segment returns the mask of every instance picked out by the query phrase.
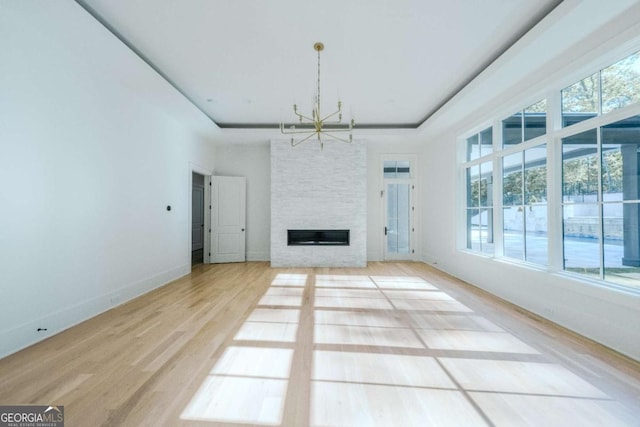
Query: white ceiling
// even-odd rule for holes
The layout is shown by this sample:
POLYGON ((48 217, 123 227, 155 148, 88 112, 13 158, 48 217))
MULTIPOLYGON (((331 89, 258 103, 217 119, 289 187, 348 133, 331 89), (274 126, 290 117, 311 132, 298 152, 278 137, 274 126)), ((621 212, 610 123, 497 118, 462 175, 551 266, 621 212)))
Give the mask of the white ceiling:
POLYGON ((329 112, 341 98, 348 117, 351 112, 358 124, 376 127, 416 127, 432 114, 558 4, 560 0, 395 0, 326 0, 318 3, 305 0, 135 0, 76 0, 148 62, 221 127, 241 128, 293 120, 292 105, 295 101, 303 112, 310 112, 316 83, 316 54, 313 43, 320 40, 326 46, 321 58, 322 109, 329 112))

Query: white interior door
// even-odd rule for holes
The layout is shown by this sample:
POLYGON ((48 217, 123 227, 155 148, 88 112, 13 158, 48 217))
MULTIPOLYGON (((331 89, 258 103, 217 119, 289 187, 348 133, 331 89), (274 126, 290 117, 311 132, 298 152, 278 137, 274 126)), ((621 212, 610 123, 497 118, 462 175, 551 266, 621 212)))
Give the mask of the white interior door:
POLYGON ((244 262, 246 258, 245 248, 246 244, 246 179, 242 177, 231 177, 213 176, 212 181, 212 206, 211 263, 244 262))
POLYGON ((194 185, 192 188, 192 251, 203 249, 204 237, 204 228, 205 224, 204 215, 204 187, 194 185))

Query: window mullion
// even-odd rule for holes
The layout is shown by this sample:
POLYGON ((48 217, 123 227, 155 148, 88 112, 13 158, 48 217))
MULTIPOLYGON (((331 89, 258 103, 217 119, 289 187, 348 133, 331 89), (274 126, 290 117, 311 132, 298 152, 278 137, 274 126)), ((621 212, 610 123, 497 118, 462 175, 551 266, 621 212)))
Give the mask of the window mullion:
POLYGON ((499 257, 503 256, 503 218, 502 209, 503 211, 502 191, 503 181, 502 176, 503 170, 500 158, 496 158, 493 162, 493 207, 492 211, 493 217, 494 256, 499 257))
POLYGON ((563 187, 562 162, 562 150, 561 139, 555 139, 548 147, 549 165, 547 171, 548 186, 547 190, 548 194, 548 224, 547 222, 549 265, 550 270, 555 272, 564 270, 564 244, 563 240, 564 236, 563 223, 564 214, 562 189, 563 187))
POLYGON ((603 210, 604 202, 603 198, 602 175, 602 141, 601 137, 602 133, 602 128, 598 128, 596 133, 597 143, 597 159, 598 181, 597 189, 598 195, 597 194, 598 210, 598 225, 599 239, 600 279, 604 280, 605 271, 604 268, 604 220, 603 216, 604 208, 603 210))
POLYGON ((547 137, 547 235, 548 267, 550 271, 555 272, 562 271, 564 267, 562 190, 562 140, 554 133, 562 129, 562 103, 560 91, 550 90, 547 94, 547 106, 548 110, 547 119, 547 125, 550 131, 547 137))

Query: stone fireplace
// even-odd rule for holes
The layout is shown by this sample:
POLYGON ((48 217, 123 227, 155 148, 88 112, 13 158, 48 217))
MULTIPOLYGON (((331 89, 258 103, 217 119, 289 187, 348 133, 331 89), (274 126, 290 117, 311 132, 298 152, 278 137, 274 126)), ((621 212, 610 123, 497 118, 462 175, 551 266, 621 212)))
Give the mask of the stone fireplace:
POLYGON ((366 148, 361 142, 355 141, 351 144, 339 142, 327 142, 322 151, 317 143, 309 142, 293 148, 288 141, 271 141, 271 266, 277 267, 366 267, 366 226, 367 222, 366 183, 366 148), (296 243, 290 244, 293 232, 296 243))

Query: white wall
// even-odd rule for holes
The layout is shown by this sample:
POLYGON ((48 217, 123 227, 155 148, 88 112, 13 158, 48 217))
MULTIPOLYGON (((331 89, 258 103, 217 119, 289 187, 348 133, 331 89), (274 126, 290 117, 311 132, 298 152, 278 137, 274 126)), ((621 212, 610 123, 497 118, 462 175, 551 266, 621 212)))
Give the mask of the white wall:
POLYGON ((268 261, 270 257, 270 193, 271 189, 270 152, 269 145, 267 141, 261 143, 245 143, 223 144, 215 150, 215 174, 225 176, 236 176, 247 177, 247 201, 246 248, 248 261, 268 261))
POLYGON ((425 203, 434 207, 425 211, 423 226, 423 260, 453 275, 640 361, 640 330, 636 326, 640 317, 640 297, 636 294, 604 287, 594 283, 517 264, 462 252, 455 246, 459 236, 455 219, 462 214, 458 198, 463 186, 457 168, 457 139, 463 134, 487 125, 489 119, 499 119, 539 98, 540 90, 552 84, 559 89, 594 71, 592 67, 604 65, 633 44, 640 50, 639 26, 640 6, 618 1, 610 3, 569 1, 563 4, 542 27, 534 30, 536 38, 525 38, 444 108, 424 126, 426 144, 423 158, 425 203), (584 26, 571 25, 569 21, 577 16, 593 16, 588 33, 584 26), (609 21, 602 22, 604 15, 584 9, 606 7, 609 21), (520 58, 538 58, 538 63, 527 68, 520 58), (618 6, 618 16, 611 9, 618 6), (576 52, 582 52, 583 56, 575 58, 576 52), (562 45, 568 41, 577 45, 562 45))
POLYGON ((3 56, 0 71, 0 257, 0 357, 6 355, 185 274, 190 271, 190 230, 191 164, 213 170, 213 147, 203 136, 205 132, 215 133, 216 127, 74 2, 20 2, 0 2, 0 50, 3 56), (36 332, 36 328, 48 328, 47 332, 36 332))

